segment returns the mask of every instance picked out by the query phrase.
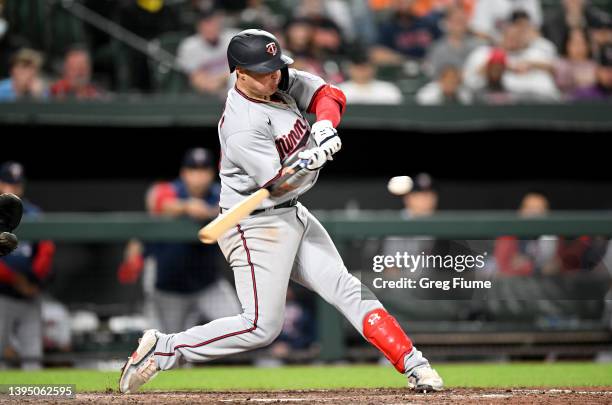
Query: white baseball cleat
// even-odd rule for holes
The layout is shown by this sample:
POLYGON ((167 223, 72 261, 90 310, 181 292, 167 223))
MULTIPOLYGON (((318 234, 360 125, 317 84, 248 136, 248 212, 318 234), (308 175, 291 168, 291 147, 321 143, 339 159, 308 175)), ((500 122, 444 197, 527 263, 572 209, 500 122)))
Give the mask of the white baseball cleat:
POLYGON ((122 368, 122 371, 119 383, 119 388, 121 393, 134 393, 144 384, 149 381, 157 375, 159 371, 155 362, 154 353, 158 339, 158 331, 154 329, 150 329, 145 331, 143 335, 139 340, 139 344, 137 348, 129 358, 122 368))
POLYGON ((435 370, 428 364, 414 369, 408 378, 408 387, 416 391, 423 392, 440 391, 444 388, 443 380, 435 370))

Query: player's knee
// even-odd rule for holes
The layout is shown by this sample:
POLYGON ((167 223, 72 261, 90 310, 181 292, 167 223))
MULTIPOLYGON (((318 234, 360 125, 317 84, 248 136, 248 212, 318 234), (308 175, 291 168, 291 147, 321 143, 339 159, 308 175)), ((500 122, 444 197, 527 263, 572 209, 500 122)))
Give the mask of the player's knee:
POLYGON ((265 332, 261 334, 260 335, 257 342, 257 347, 264 347, 268 346, 274 342, 279 335, 280 331, 278 332, 265 332))
POLYGON ((257 347, 262 347, 267 346, 274 342, 281 332, 282 331, 283 321, 282 319, 279 320, 274 320, 266 322, 262 322, 257 325, 257 329, 254 330, 254 345, 257 347))
POLYGON ((258 316, 254 313, 244 312, 239 315, 242 317, 245 327, 254 328, 256 327, 257 317, 258 316))

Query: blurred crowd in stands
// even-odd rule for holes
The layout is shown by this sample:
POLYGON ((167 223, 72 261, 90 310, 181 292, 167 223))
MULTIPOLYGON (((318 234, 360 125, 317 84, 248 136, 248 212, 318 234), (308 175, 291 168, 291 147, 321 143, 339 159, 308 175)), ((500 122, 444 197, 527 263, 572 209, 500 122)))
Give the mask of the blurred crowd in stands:
MULTIPOLYGON (((490 261, 490 270, 500 277, 510 277, 515 276, 524 277, 560 275, 596 271, 599 263, 612 264, 612 246, 607 238, 584 235, 574 238, 555 235, 541 235, 536 238, 519 238, 508 235, 496 238, 492 246, 493 254, 490 261)), ((413 188, 401 197, 404 207, 401 215, 407 220, 429 217, 438 212, 439 195, 433 179, 428 173, 421 173, 415 176, 413 188)), ((399 237, 393 236, 385 239, 381 251, 384 255, 394 256, 396 252, 409 252, 416 255, 423 251, 430 253, 441 247, 435 245, 436 239, 429 237, 399 237)), ((535 219, 545 217, 551 212, 550 200, 543 191, 529 190, 522 196, 517 212, 519 217, 535 219)), ((442 248, 450 251, 447 245, 442 248)))
POLYGON ((612 93, 612 0, 240 0, 229 2, 210 0, 89 0, 62 2, 47 0, 0 0, 0 77, 0 102, 26 98, 45 99, 50 98, 105 99, 119 93, 196 93, 223 97, 232 83, 226 60, 226 48, 232 36, 244 28, 261 28, 276 34, 286 52, 295 59, 295 68, 310 71, 339 86, 346 92, 350 103, 395 104, 413 101, 425 105, 485 103, 502 104, 521 102, 557 102, 607 99, 612 93))

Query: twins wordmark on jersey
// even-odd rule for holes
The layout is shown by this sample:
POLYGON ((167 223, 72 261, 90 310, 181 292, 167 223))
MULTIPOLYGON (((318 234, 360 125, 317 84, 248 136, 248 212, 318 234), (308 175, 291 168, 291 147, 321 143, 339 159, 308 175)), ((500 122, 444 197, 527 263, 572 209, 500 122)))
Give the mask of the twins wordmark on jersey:
POLYGON ((277 150, 279 154, 281 162, 283 162, 290 156, 302 148, 307 144, 310 134, 308 122, 303 118, 297 118, 292 128, 289 132, 282 135, 277 135, 275 141, 277 150))
MULTIPOLYGON (((310 133, 310 126, 302 111, 307 111, 315 93, 325 84, 322 80, 306 73, 289 69, 290 85, 286 91, 280 90, 267 102, 249 97, 237 88, 229 90, 223 116, 219 123, 219 138, 221 146, 220 178, 222 184, 221 207, 227 210, 260 188, 270 184, 280 176, 284 164, 301 150, 315 147, 316 143, 310 133)), ((318 171, 307 171, 296 180, 295 189, 281 196, 274 196, 265 200, 258 208, 267 208, 297 198, 313 186, 318 176, 318 171)))

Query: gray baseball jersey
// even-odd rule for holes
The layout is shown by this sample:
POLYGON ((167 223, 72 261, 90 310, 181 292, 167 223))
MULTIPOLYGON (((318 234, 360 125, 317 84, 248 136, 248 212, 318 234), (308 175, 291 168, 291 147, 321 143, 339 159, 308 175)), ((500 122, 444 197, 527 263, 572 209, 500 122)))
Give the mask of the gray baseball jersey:
MULTIPOLYGON (((220 175, 222 186, 220 206, 226 209, 231 207, 279 176, 282 165, 287 159, 298 151, 316 146, 310 134, 310 126, 304 115, 315 93, 325 82, 320 78, 311 74, 293 69, 289 69, 289 90, 276 92, 283 102, 264 102, 250 98, 235 87, 229 91, 224 113, 218 126, 222 154, 220 168, 220 175)), ((278 198, 270 198, 264 201, 260 208, 267 208, 299 196, 312 187, 317 179, 319 171, 305 171, 296 189, 278 198)))
MULTIPOLYGON (((180 358, 193 362, 207 361, 271 344, 282 330, 288 281, 292 280, 315 292, 339 310, 363 336, 363 318, 371 311, 383 307, 371 294, 371 299, 362 299, 362 287, 360 281, 348 272, 331 238, 316 218, 301 203, 292 207, 273 209, 247 217, 217 241, 234 274, 236 288, 243 312, 231 317, 226 317, 177 333, 160 335, 155 350, 155 360, 159 369, 165 370, 178 366, 180 358)), ((286 105, 250 99, 235 89, 229 92, 225 113, 219 124, 219 132, 222 149, 221 171, 222 189, 220 207, 229 208, 277 176, 283 162, 301 148, 315 146, 309 132, 310 127, 303 115, 315 93, 324 83, 321 79, 307 73, 291 70, 288 91, 279 93, 286 105)), ((277 200, 266 200, 263 206, 268 207, 300 195, 315 184, 317 171, 306 173, 297 189, 277 200)), ((406 373, 428 362, 420 352, 414 348, 404 359, 406 373)))

